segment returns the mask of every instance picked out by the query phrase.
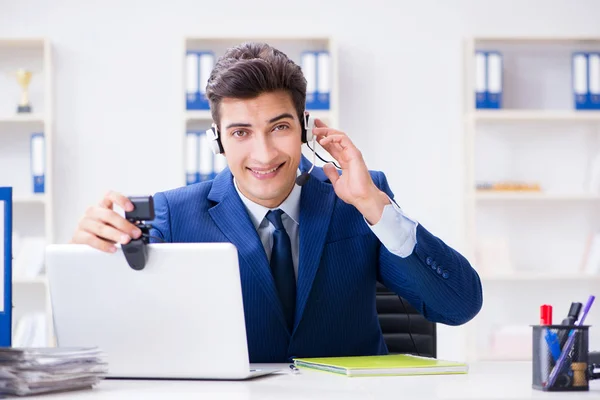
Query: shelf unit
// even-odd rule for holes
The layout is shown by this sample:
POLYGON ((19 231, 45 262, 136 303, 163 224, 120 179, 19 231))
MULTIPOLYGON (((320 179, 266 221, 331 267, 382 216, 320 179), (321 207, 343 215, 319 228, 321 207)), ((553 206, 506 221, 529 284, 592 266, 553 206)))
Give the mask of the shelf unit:
MULTIPOLYGON (((264 42, 282 51, 297 64, 301 65, 300 57, 303 51, 328 51, 330 55, 330 81, 331 85, 330 108, 326 110, 308 110, 312 117, 319 118, 330 126, 339 126, 338 77, 338 62, 337 51, 334 39, 327 37, 301 36, 243 37, 205 36, 201 37, 185 37, 181 56, 182 86, 181 93, 183 116, 182 130, 184 134, 181 135, 182 172, 180 178, 181 185, 186 185, 185 174, 187 162, 186 137, 185 133, 191 130, 202 131, 209 129, 213 121, 209 110, 188 110, 184 99, 186 91, 186 55, 188 51, 210 51, 215 54, 215 64, 219 57, 223 55, 226 49, 244 42, 264 42)), ((308 150, 307 146, 303 146, 303 154, 312 160, 312 153, 308 150)), ((329 156, 325 150, 317 143, 319 154, 329 156)), ((318 160, 316 165, 321 165, 318 160)))
MULTIPOLYGON (((600 274, 591 275, 583 271, 583 260, 590 234, 600 231, 600 194, 589 190, 586 185, 589 179, 591 161, 600 151, 600 110, 575 110, 571 86, 571 54, 575 51, 600 51, 600 38, 510 37, 475 37, 464 41, 464 82, 465 219, 466 255, 482 278, 484 293, 484 305, 480 313, 467 325, 466 346, 468 360, 510 360, 531 359, 531 354, 490 353, 491 336, 505 326, 519 326, 524 330, 539 322, 539 306, 544 303, 554 305, 554 319, 560 322, 566 316, 571 301, 585 302, 589 294, 597 294, 600 274), (475 50, 497 50, 503 55, 503 106, 499 109, 476 109, 475 104, 475 50), (542 191, 499 191, 477 190, 478 183, 496 181, 524 181, 541 184, 542 191)), ((600 310, 593 308, 586 322, 593 325, 600 321, 600 310)), ((590 348, 600 348, 600 335, 590 335, 590 348)))
MULTIPOLYGON (((15 267, 25 265, 19 262, 19 243, 23 245, 28 241, 28 251, 34 249, 38 260, 43 259, 44 249, 40 243, 49 244, 54 242, 53 192, 52 156, 53 152, 53 94, 52 47, 50 41, 44 38, 8 39, 0 39, 0 92, 6 94, 0 97, 0 186, 13 186, 13 233, 16 239, 13 243, 13 294, 13 341, 16 327, 24 316, 39 313, 44 314, 46 343, 51 346, 55 344, 53 329, 48 281, 44 273, 31 277, 19 273, 15 267), (44 194, 33 193, 31 169, 30 144, 31 134, 43 132, 45 140, 44 165, 44 194), (20 98, 21 89, 17 83, 14 74, 18 68, 24 68, 33 72, 31 83, 29 87, 29 97, 33 113, 17 114, 17 104, 20 98), (33 248, 30 240, 35 238, 37 245, 33 248)), ((31 253, 24 259, 31 263, 31 253)))

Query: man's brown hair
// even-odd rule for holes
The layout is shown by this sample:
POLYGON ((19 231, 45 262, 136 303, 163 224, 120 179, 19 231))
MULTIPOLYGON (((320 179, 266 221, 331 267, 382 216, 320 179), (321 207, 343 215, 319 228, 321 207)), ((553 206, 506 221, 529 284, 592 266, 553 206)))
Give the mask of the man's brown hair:
POLYGON ((220 104, 223 98, 251 99, 265 93, 281 90, 288 92, 290 95, 301 123, 303 119, 306 97, 306 91, 307 83, 300 67, 296 64, 282 52, 265 43, 247 42, 229 49, 217 62, 209 78, 206 90, 213 120, 220 126, 220 104))

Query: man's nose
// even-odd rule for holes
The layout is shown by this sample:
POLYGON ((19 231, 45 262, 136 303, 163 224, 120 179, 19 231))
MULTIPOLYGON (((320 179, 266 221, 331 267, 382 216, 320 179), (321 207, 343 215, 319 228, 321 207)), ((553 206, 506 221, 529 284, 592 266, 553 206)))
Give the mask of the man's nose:
POLYGON ((275 147, 268 138, 261 137, 256 139, 254 145, 252 158, 259 162, 264 164, 268 164, 276 158, 277 152, 275 147))

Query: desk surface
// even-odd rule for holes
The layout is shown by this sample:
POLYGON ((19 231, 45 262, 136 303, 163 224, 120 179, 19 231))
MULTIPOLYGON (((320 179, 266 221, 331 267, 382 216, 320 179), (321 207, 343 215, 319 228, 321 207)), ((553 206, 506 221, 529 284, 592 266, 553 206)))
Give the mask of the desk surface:
POLYGON ((92 389, 49 395, 27 397, 49 399, 133 399, 137 398, 152 399, 214 399, 218 400, 259 399, 311 399, 345 400, 354 399, 510 399, 548 398, 559 399, 581 399, 600 398, 600 380, 591 382, 589 392, 545 393, 531 388, 531 364, 527 362, 488 362, 471 364, 467 375, 410 376, 398 377, 359 377, 353 378, 324 372, 301 369, 299 373, 293 374, 287 364, 267 365, 281 367, 282 371, 276 374, 245 381, 184 381, 140 380, 104 380, 92 389))

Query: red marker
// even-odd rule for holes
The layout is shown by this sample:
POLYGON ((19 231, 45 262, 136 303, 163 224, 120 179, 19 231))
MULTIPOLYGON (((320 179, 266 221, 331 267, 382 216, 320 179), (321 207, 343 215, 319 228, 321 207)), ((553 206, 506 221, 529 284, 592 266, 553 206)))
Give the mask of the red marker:
POLYGON ((552 325, 552 306, 550 305, 545 304, 540 307, 540 325, 552 325))

